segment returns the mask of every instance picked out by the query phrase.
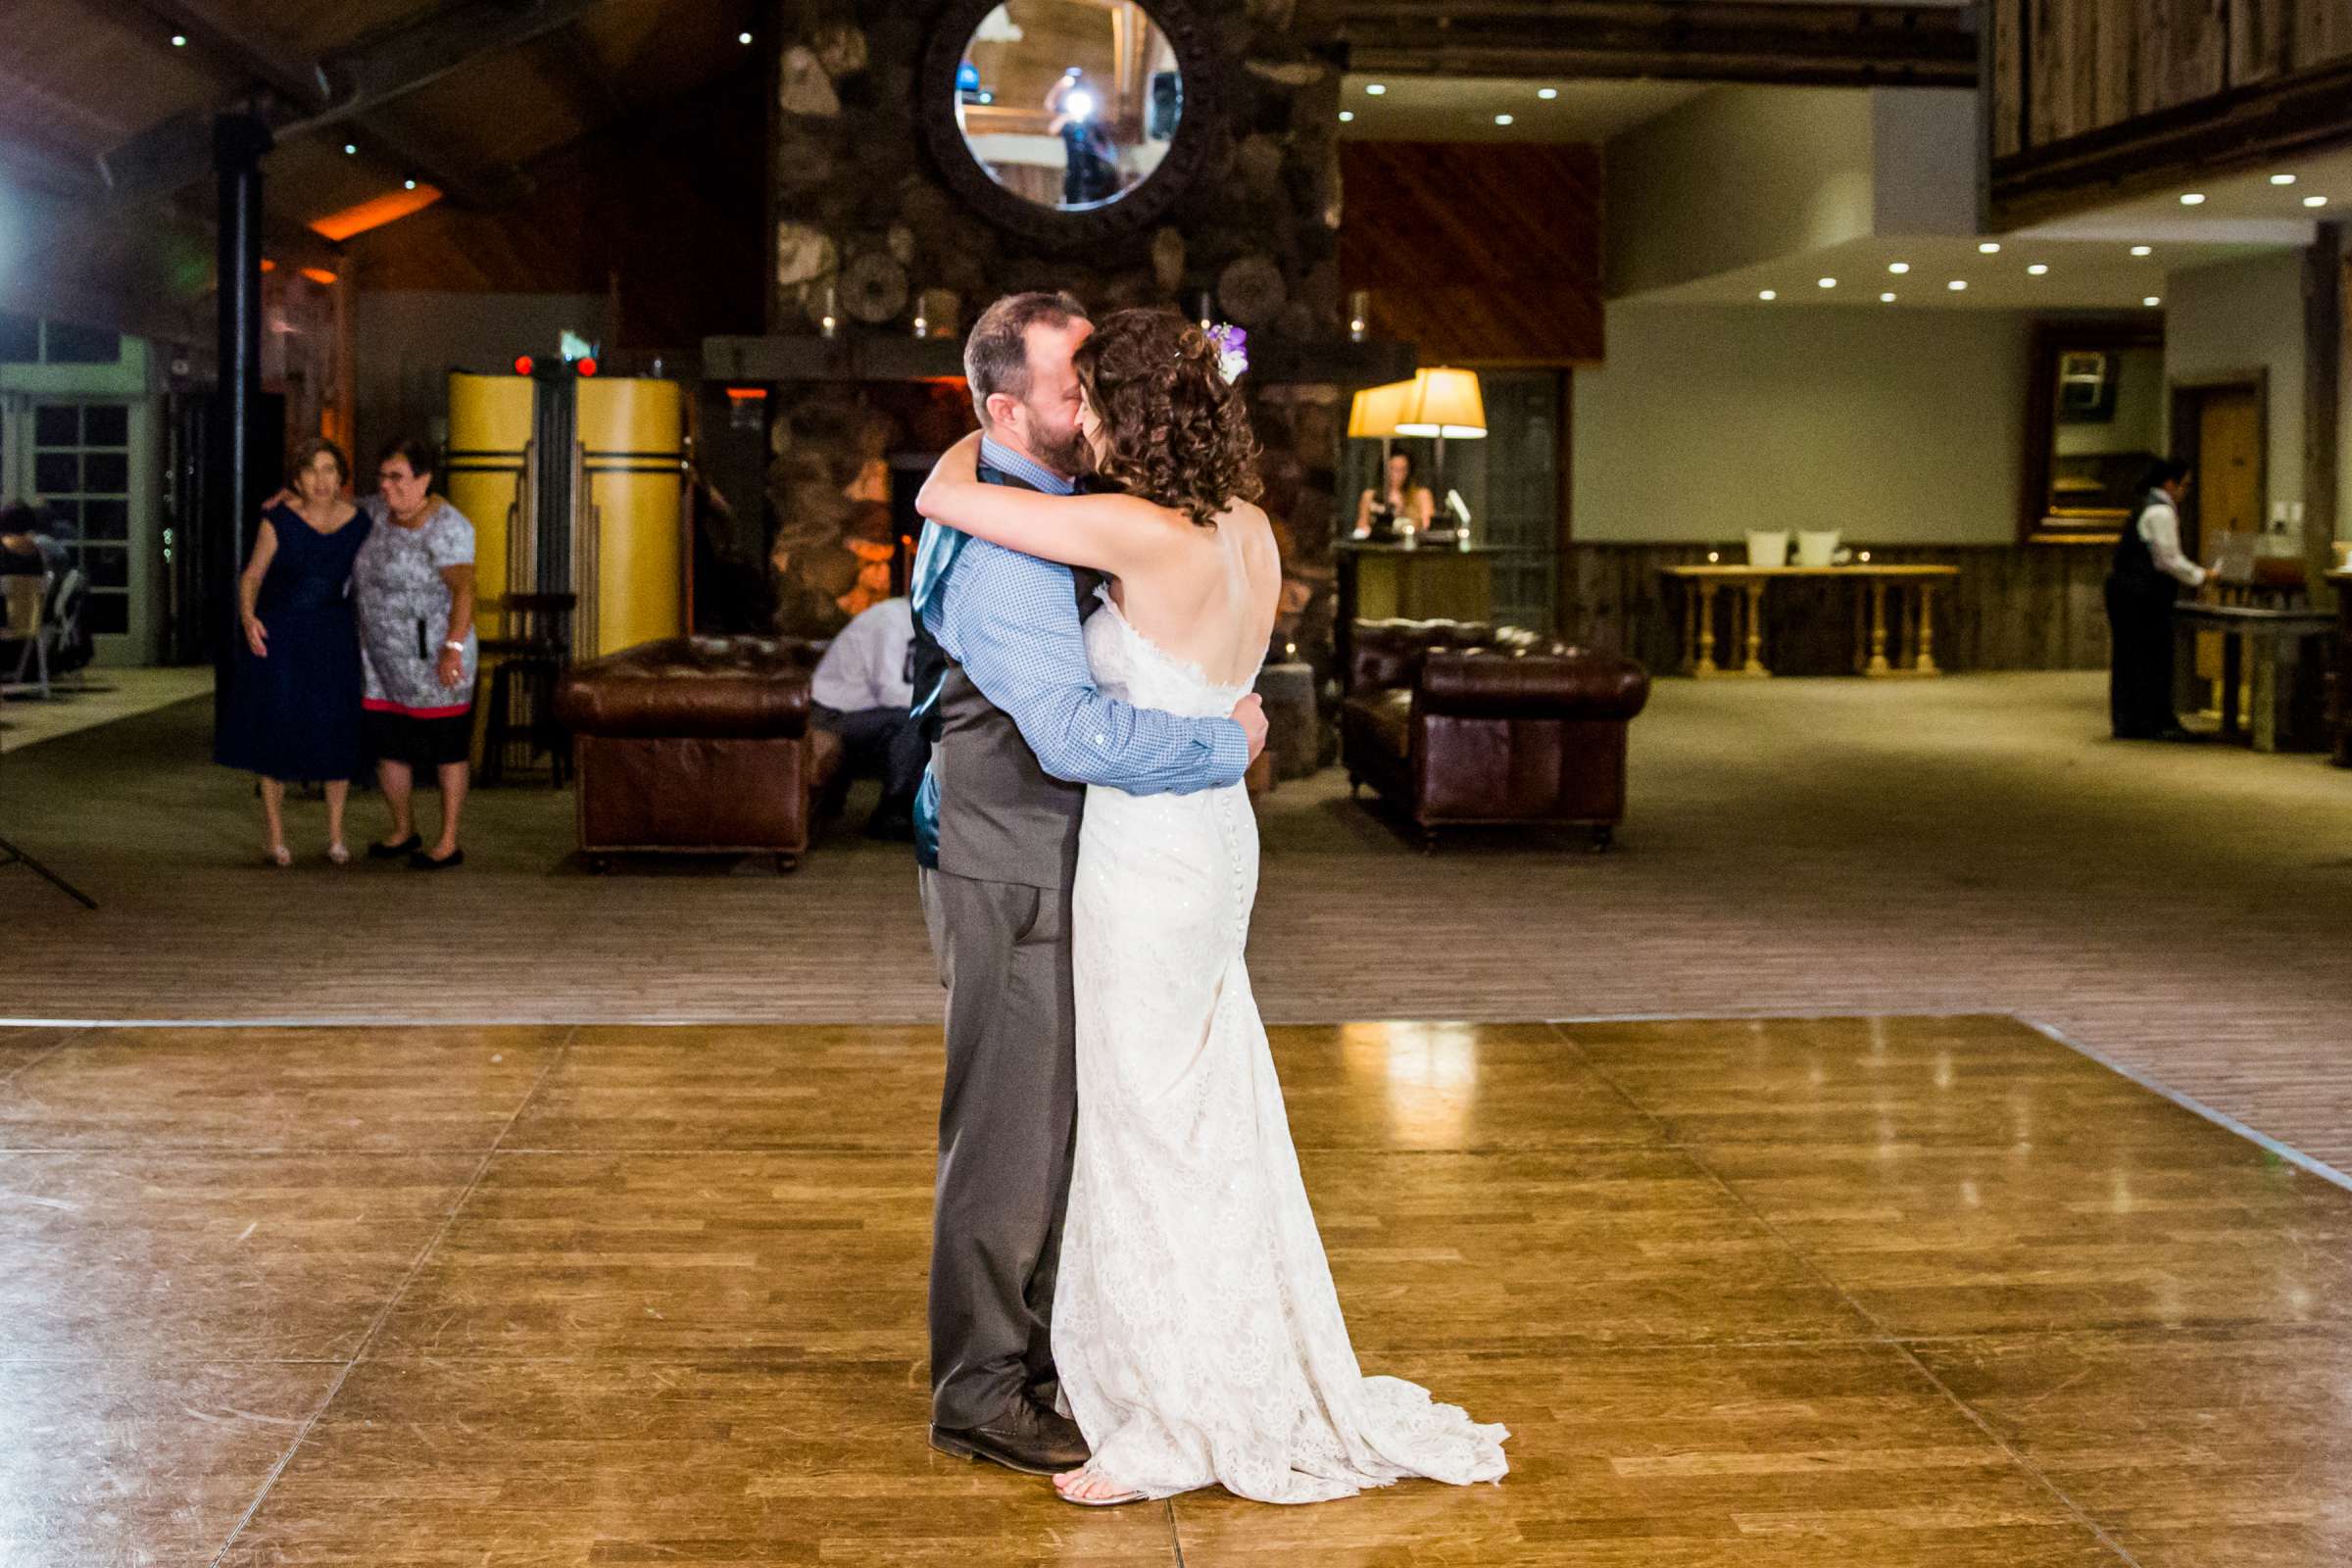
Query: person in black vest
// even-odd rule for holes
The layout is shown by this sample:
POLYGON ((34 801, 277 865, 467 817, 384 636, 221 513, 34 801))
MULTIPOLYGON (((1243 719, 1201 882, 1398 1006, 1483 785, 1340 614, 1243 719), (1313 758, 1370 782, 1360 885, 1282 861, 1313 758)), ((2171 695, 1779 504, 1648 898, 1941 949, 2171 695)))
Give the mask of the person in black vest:
POLYGON ((2211 573, 2182 555, 2179 507, 2192 484, 2191 468, 2178 460, 2162 459, 2152 465, 2141 484, 2144 497, 2132 521, 2120 536, 2104 593, 2112 636, 2110 698, 2112 729, 2116 739, 2192 740, 2180 725, 2173 708, 2174 647, 2172 609, 2180 585, 2201 588, 2211 573))

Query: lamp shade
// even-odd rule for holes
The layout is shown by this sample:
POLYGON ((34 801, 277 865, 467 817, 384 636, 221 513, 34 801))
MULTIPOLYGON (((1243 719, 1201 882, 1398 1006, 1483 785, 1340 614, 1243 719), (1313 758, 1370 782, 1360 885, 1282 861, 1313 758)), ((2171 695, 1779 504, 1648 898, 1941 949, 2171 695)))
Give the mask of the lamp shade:
POLYGON ((1384 439, 1397 434, 1397 418, 1405 398, 1413 389, 1413 381, 1404 380, 1359 390, 1353 397, 1348 433, 1350 438, 1384 439))
POLYGON ((1410 384, 1396 416, 1396 433, 1408 437, 1480 438, 1488 434, 1480 384, 1476 372, 1462 368, 1440 368, 1420 370, 1410 384))

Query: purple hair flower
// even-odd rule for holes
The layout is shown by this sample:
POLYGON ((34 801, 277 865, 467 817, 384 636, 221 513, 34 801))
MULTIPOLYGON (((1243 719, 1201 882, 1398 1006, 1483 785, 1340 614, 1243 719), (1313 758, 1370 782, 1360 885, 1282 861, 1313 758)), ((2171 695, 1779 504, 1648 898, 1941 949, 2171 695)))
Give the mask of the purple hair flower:
POLYGON ((1230 323, 1216 323, 1205 328, 1205 335, 1218 352, 1219 371, 1229 384, 1235 383, 1249 369, 1248 335, 1246 329, 1230 323))

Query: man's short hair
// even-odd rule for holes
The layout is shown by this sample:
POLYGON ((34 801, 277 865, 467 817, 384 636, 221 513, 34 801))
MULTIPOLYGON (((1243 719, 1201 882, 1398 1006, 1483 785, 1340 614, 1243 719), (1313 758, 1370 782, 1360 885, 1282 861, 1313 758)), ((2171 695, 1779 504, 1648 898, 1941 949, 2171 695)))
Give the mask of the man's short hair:
POLYGON ((987 398, 999 392, 1024 400, 1030 388, 1025 332, 1033 325, 1065 326, 1074 320, 1091 320, 1085 306, 1069 293, 1036 291, 1009 295, 996 301, 981 314, 967 338, 964 353, 965 373, 976 410, 985 421, 987 398))

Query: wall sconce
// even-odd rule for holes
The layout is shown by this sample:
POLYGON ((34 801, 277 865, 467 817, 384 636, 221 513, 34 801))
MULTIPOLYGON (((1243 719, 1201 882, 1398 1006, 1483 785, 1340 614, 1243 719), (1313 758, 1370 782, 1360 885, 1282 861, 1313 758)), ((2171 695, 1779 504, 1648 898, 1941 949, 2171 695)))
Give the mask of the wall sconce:
POLYGON ((1350 341, 1360 343, 1366 341, 1369 335, 1369 314, 1371 299, 1370 292, 1365 289, 1350 293, 1348 307, 1348 332, 1350 341))
POLYGON ((1214 303, 1212 294, 1206 290, 1198 295, 1196 314, 1199 325, 1205 333, 1214 323, 1214 303))
POLYGON ((829 282, 824 287, 819 324, 821 336, 830 339, 837 336, 839 324, 838 298, 836 285, 829 282))

